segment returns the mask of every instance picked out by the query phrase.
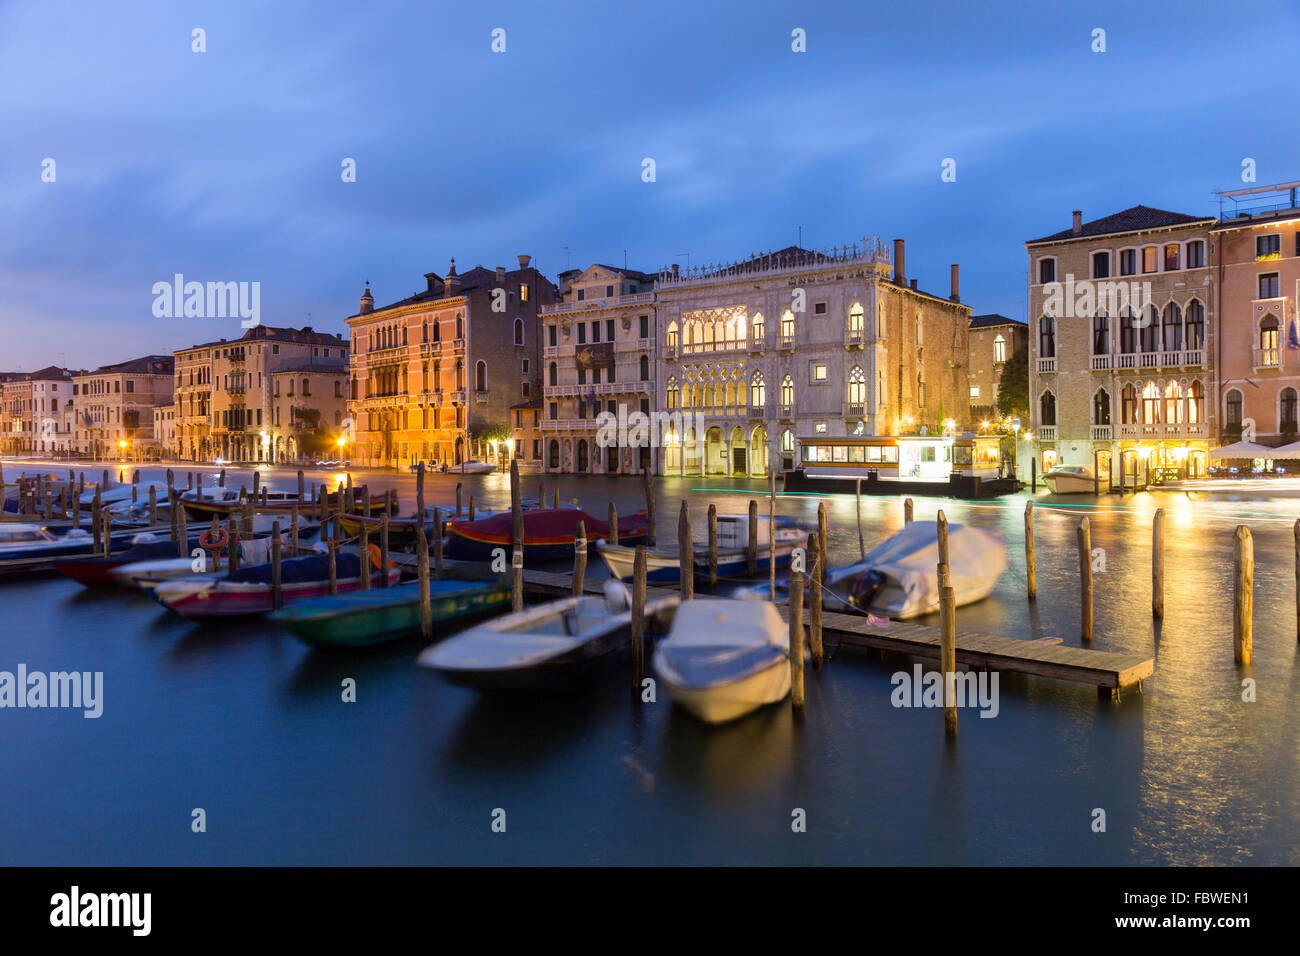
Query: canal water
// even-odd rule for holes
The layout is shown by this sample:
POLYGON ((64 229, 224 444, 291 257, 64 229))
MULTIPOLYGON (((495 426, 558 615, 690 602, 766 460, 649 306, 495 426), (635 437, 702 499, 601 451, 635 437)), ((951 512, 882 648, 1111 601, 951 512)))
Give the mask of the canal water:
MULTIPOLYGON (((958 628, 1028 638, 1055 635, 1078 646, 1079 595, 1075 527, 1086 514, 1106 568, 1096 575, 1095 648, 1154 655, 1156 676, 1118 703, 1100 701, 1092 688, 1004 673, 995 719, 963 709, 956 743, 945 742, 941 711, 892 707, 892 673, 912 670, 910 660, 845 649, 807 679, 807 714, 796 721, 786 703, 717 729, 702 726, 667 702, 634 703, 628 676, 584 693, 542 700, 494 701, 444 684, 414 664, 419 639, 362 653, 313 651, 265 621, 197 625, 170 614, 146 597, 86 590, 61 577, 0 581, 0 670, 104 672, 103 716, 93 720, 69 710, 0 709, 0 865, 165 864, 686 864, 1300 864, 1300 666, 1297 656, 1293 526, 1300 499, 1251 493, 1182 491, 1100 499, 1037 497, 1038 602, 1025 599, 1021 495, 986 503, 916 498, 918 521, 936 513, 1004 534, 1011 563, 992 598, 958 610, 958 628), (1232 665, 1232 534, 1242 522, 1254 533, 1256 564, 1254 663, 1244 669, 1232 665), (1166 617, 1158 627, 1150 614, 1150 531, 1154 508, 1166 507, 1166 617), (1254 679, 1256 701, 1242 702, 1242 678, 1254 679), (341 700, 346 678, 356 680, 356 703, 341 700), (196 808, 204 812, 206 832, 192 830, 196 808), (802 809, 807 831, 791 826, 802 809)), ((680 499, 701 519, 710 502, 723 513, 743 512, 761 484, 676 478, 657 480, 660 540, 673 541, 680 499)), ((627 515, 643 504, 637 479, 547 477, 546 484, 602 519, 610 499, 627 515)), ((429 476, 428 504, 451 504, 457 480, 485 507, 508 506, 507 476, 429 476)), ((828 496, 833 563, 855 559, 859 546, 853 496, 828 496)), ((864 497, 861 512, 868 549, 903 526, 899 497, 864 497)), ((397 488, 405 511, 414 506, 412 476, 354 473, 356 483, 397 488)), ((814 518, 819 496, 782 496, 778 512, 814 518)), ((296 487, 293 470, 263 472, 272 489, 296 487)), ((252 485, 247 472, 230 471, 227 483, 252 485)), ((23 466, 5 462, 9 482, 23 466)))

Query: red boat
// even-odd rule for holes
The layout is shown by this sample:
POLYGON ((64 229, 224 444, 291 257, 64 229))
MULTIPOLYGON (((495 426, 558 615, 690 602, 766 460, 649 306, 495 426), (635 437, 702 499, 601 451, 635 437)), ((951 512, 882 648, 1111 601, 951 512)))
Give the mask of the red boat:
MULTIPOLYGON (((559 560, 573 556, 578 522, 583 522, 589 547, 597 539, 609 537, 609 524, 576 508, 530 510, 522 512, 524 553, 528 559, 539 561, 559 560)), ((447 525, 448 538, 447 556, 456 560, 491 561, 496 550, 502 548, 511 557, 513 538, 513 515, 507 512, 472 521, 465 519, 449 521, 447 525)), ((648 514, 642 511, 618 520, 619 543, 635 544, 644 542, 648 528, 648 514)))

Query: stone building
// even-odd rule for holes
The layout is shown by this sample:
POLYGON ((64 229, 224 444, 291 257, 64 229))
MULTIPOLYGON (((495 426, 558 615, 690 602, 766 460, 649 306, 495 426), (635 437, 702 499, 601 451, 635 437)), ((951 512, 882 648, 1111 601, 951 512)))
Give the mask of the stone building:
POLYGON ((622 474, 639 473, 650 466, 650 448, 635 449, 610 443, 597 447, 598 416, 604 411, 614 416, 650 412, 655 398, 656 348, 654 276, 634 270, 597 264, 561 276, 561 301, 542 309, 545 414, 541 423, 547 472, 622 474))
POLYGON ((1227 445, 1244 437, 1259 444, 1274 446, 1297 440, 1297 395, 1300 388, 1300 332, 1296 305, 1300 294, 1300 183, 1293 182, 1220 193, 1230 207, 1211 231, 1215 269, 1219 278, 1217 304, 1222 332, 1213 342, 1221 426, 1218 438, 1227 445))
POLYGON ((22 456, 31 454, 33 439, 33 426, 31 408, 32 385, 25 372, 4 373, 0 386, 0 454, 22 456))
POLYGON ((343 421, 347 413, 346 385, 348 377, 348 365, 335 362, 328 364, 314 361, 291 365, 272 371, 272 405, 266 426, 276 461, 293 461, 303 457, 337 457, 337 448, 330 447, 342 433, 343 421))
POLYGON ((142 460, 153 443, 154 407, 172 402, 173 388, 173 358, 169 355, 150 355, 113 365, 103 366, 93 371, 74 375, 72 380, 74 412, 73 441, 76 453, 98 459, 119 460, 142 460))
POLYGON ((534 400, 529 402, 518 404, 511 409, 510 456, 518 460, 521 472, 538 472, 544 470, 542 419, 542 400, 534 400))
POLYGON ((969 420, 968 347, 970 308, 959 303, 955 264, 949 297, 927 294, 906 278, 903 239, 895 240, 892 277, 889 254, 877 238, 860 244, 819 252, 792 247, 729 264, 681 271, 675 266, 656 277, 655 308, 659 353, 657 378, 659 410, 682 413, 687 419, 656 453, 655 469, 659 474, 765 476, 769 468, 793 468, 798 440, 850 434, 884 434, 963 427, 969 420))
POLYGON ((191 461, 211 461, 215 456, 211 443, 212 379, 214 349, 224 343, 196 345, 173 353, 176 378, 174 392, 176 411, 175 423, 176 429, 174 457, 191 461))
POLYGON ((55 366, 50 366, 34 372, 0 373, 0 454, 62 456, 71 455, 73 446, 72 425, 73 420, 72 383, 73 371, 55 366))
POLYGON ((1028 328, 1025 322, 995 313, 971 316, 968 348, 969 388, 972 421, 999 418, 997 405, 1003 366, 1009 358, 1028 345, 1028 328))
MULTIPOLYGON (((211 351, 211 399, 209 433, 211 454, 228 461, 265 462, 297 460, 300 456, 297 432, 277 430, 272 423, 275 409, 274 376, 279 371, 307 363, 331 367, 341 377, 348 365, 348 347, 344 338, 307 327, 296 329, 257 325, 236 340, 207 343, 211 351)), ((319 397, 333 403, 333 384, 319 397)))
POLYGON ((1105 477, 1122 457, 1127 484, 1150 467, 1187 475, 1205 474, 1214 418, 1212 359, 1217 342, 1214 275, 1210 253, 1212 217, 1199 217, 1139 205, 1086 223, 1076 209, 1070 228, 1024 243, 1029 256, 1030 378, 1031 430, 1040 473, 1054 464, 1094 464, 1105 477))
POLYGON ((516 269, 477 267, 458 275, 453 260, 446 277, 427 272, 425 290, 377 309, 368 282, 357 314, 347 318, 352 344, 348 409, 355 426, 355 448, 349 453, 353 463, 400 467, 421 460, 448 467, 486 454, 490 439, 507 439, 512 406, 540 395, 539 309, 556 301, 556 287, 521 255, 516 269))
POLYGON ((174 402, 153 407, 153 430, 151 444, 146 455, 158 461, 177 458, 177 407, 174 402))

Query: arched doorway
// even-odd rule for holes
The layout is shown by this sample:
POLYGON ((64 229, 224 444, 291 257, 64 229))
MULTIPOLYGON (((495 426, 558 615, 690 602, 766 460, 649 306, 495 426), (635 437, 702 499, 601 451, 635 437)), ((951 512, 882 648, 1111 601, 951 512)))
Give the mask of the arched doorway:
POLYGON ((729 437, 729 455, 731 474, 744 476, 748 474, 749 462, 749 451, 744 432, 740 426, 734 426, 729 437))
POLYGON ((549 444, 548 453, 548 469, 555 470, 559 470, 560 466, 560 445, 558 440, 552 439, 549 444))
POLYGON ((728 473, 728 448, 724 440, 721 428, 714 426, 707 429, 705 434, 703 462, 703 475, 724 475, 728 473))
POLYGON ((769 457, 767 445, 768 437, 764 426, 760 425, 755 427, 751 433, 749 456, 750 475, 754 477, 766 477, 768 469, 768 461, 769 457))
POLYGON ((577 457, 575 471, 579 473, 585 473, 588 469, 588 442, 584 439, 580 439, 577 443, 577 457))

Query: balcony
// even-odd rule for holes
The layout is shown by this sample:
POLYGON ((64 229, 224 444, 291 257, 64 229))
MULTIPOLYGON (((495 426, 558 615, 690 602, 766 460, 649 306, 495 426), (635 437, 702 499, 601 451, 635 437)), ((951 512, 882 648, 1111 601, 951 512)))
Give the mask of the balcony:
POLYGON ((403 361, 407 358, 407 349, 405 345, 369 350, 363 354, 369 366, 387 363, 403 361))
POLYGON ((675 344, 670 344, 665 347, 664 354, 665 359, 671 361, 677 359, 679 352, 679 346, 675 344))
POLYGON ((636 349, 642 351, 647 351, 653 349, 653 339, 646 337, 636 339, 636 349))
POLYGON ((1111 370, 1113 366, 1113 357, 1108 354, 1103 355, 1092 355, 1090 358, 1090 370, 1095 371, 1102 371, 1111 370))
POLYGON ((466 392, 463 388, 462 389, 454 390, 449 393, 450 400, 453 404, 466 405, 466 392))
POLYGON ((1036 432, 1036 436, 1040 441, 1049 442, 1053 442, 1057 440, 1057 426, 1053 425, 1039 426, 1036 432))
POLYGON ((1135 424, 1122 424, 1117 427, 1117 434, 1120 439, 1136 439, 1139 434, 1139 425, 1135 424))
POLYGON ((845 346, 848 348, 863 348, 865 339, 864 330, 860 328, 849 328, 845 334, 845 346))
POLYGON ((765 336, 761 331, 756 334, 751 335, 749 342, 749 352, 757 354, 762 354, 765 350, 765 336))
POLYGON ((486 404, 489 399, 489 389, 475 389, 475 401, 479 404, 486 404))
POLYGON ((1037 373, 1055 373, 1057 370, 1057 361, 1056 357, 1049 357, 1047 358, 1041 358, 1037 359, 1037 373))
POLYGON ((1145 439, 1158 439, 1164 437, 1164 430, 1162 425, 1158 423, 1143 423, 1138 426, 1139 432, 1139 437, 1145 439))
POLYGON ((371 409, 376 408, 393 407, 397 407, 405 404, 407 400, 406 394, 394 393, 392 394, 375 394, 366 396, 361 403, 363 408, 371 409))
POLYGON ((1252 349, 1253 361, 1253 368, 1257 370, 1268 369, 1281 369, 1280 349, 1276 347, 1252 349))
POLYGON ((859 419, 865 417, 865 402, 857 402, 847 401, 843 403, 843 418, 859 419))
POLYGON ((751 403, 748 407, 749 411, 748 413, 750 418, 763 418, 766 414, 766 408, 765 404, 757 404, 751 403))
POLYGON ((1091 441, 1111 441, 1113 430, 1111 425, 1091 425, 1090 435, 1091 441))
POLYGON ((552 346, 545 346, 543 352, 544 358, 550 359, 559 357, 560 351, 560 346, 556 345, 552 346))
POLYGON ((423 357, 437 357, 441 352, 441 342, 437 340, 432 341, 428 341, 420 343, 420 355, 423 357))
POLYGON ((540 425, 541 431, 572 430, 590 430, 598 427, 598 422, 593 418, 589 419, 579 418, 565 418, 563 419, 542 419, 540 425))
POLYGON ((779 406, 779 417, 783 420, 792 420, 795 415, 795 405, 792 403, 786 404, 784 403, 779 406))
POLYGON ((779 349, 783 351, 793 350, 795 346, 795 334, 782 334, 779 338, 779 349))
POLYGON ((629 294, 563 302, 540 306, 539 315, 553 315, 568 312, 574 312, 618 306, 651 303, 654 299, 654 292, 642 292, 629 294))

